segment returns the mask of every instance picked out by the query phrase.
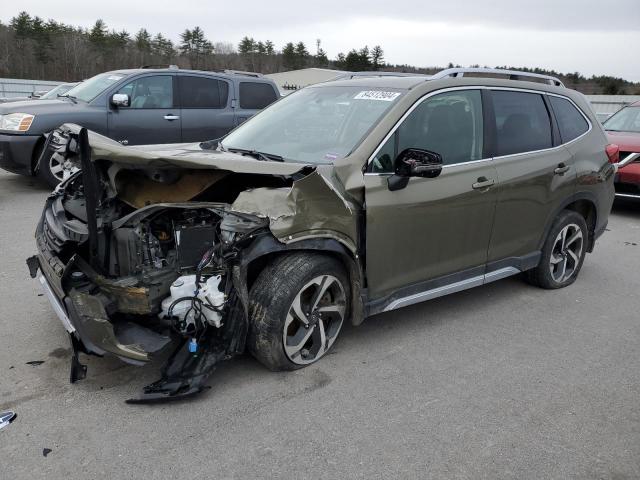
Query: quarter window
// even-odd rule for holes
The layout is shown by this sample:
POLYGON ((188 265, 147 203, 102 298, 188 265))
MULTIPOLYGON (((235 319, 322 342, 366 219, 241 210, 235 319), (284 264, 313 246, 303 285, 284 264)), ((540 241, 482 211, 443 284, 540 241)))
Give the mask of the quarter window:
POLYGON ((549 97, 557 122, 563 144, 580 136, 588 130, 589 125, 583 116, 569 100, 563 98, 552 96, 549 97))
POLYGON ((276 95, 274 90, 270 84, 254 82, 241 82, 239 87, 240 99, 240 107, 244 109, 260 109, 264 108, 276 100, 276 95))
POLYGON ((442 155, 444 165, 462 163, 481 159, 483 151, 483 123, 481 93, 477 90, 466 90, 439 94, 429 98, 417 106, 407 117, 392 136, 382 147, 373 159, 372 172, 393 172, 393 161, 400 152, 408 148, 417 148, 431 151, 442 155))
POLYGON ((497 134, 497 155, 502 156, 540 150, 552 147, 552 132, 549 114, 541 95, 532 93, 495 90, 492 94, 496 120, 497 134))
POLYGON ((130 96, 130 108, 137 109, 170 108, 173 106, 173 84, 172 76, 164 75, 160 76, 150 76, 139 78, 127 84, 118 91, 118 93, 126 94, 130 96))
POLYGON ((211 78, 195 76, 182 76, 179 78, 180 86, 180 98, 182 108, 203 108, 218 109, 225 108, 227 104, 228 94, 229 88, 227 82, 211 78))

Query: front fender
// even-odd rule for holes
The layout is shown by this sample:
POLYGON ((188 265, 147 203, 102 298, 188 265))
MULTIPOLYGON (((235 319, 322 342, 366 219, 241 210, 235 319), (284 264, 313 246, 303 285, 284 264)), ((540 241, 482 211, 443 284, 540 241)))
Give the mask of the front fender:
POLYGON ((270 234, 266 233, 258 237, 239 254, 234 271, 234 282, 244 304, 256 273, 255 269, 259 269, 278 255, 286 254, 290 252, 311 251, 334 256, 342 262, 349 276, 352 295, 351 308, 351 320, 353 325, 359 325, 364 319, 363 283, 364 277, 361 261, 357 253, 353 253, 345 244, 327 235, 323 236, 318 234, 300 239, 287 243, 283 243, 270 234))

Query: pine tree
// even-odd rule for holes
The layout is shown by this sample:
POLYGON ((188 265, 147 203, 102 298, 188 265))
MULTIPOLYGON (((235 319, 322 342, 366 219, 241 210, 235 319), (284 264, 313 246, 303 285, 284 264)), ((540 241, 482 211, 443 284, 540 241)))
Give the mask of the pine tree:
POLYGON ((292 70, 297 68, 297 61, 296 48, 292 42, 288 42, 283 48, 282 53, 283 66, 285 70, 292 70))
POLYGON ((374 71, 378 70, 384 66, 384 53, 382 48, 378 44, 371 50, 371 66, 374 71))

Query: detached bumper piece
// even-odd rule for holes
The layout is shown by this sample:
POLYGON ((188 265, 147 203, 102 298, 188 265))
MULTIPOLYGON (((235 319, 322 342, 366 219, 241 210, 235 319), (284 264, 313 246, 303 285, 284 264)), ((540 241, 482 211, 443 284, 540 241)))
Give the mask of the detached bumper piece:
POLYGON ((191 351, 189 341, 184 341, 171 356, 163 368, 161 379, 143 388, 143 395, 138 398, 125 400, 130 404, 141 404, 177 400, 197 394, 209 388, 206 384, 208 377, 213 373, 218 362, 228 358, 226 346, 216 339, 204 338, 197 352, 191 351))
MULTIPOLYGON (((175 335, 163 335, 133 322, 111 320, 107 312, 108 306, 103 296, 79 292, 72 288, 68 294, 60 294, 62 286, 43 264, 44 258, 35 255, 26 261, 32 277, 38 278, 55 312, 69 334, 72 350, 70 365, 70 383, 86 378, 88 367, 80 362, 80 353, 100 356, 109 353, 132 365, 142 365, 152 358, 153 354, 163 349, 175 339, 175 335)), ((206 330, 194 345, 194 339, 180 338, 180 343, 163 367, 159 380, 145 387, 140 397, 127 400, 129 404, 151 403, 181 399, 200 393, 209 388, 206 383, 218 363, 244 351, 244 341, 247 330, 247 323, 243 309, 238 302, 230 311, 223 330, 206 330)))

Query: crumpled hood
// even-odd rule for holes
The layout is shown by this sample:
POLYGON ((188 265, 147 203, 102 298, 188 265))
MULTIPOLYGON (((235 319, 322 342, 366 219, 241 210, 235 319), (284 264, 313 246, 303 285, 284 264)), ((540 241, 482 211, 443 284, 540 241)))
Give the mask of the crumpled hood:
MULTIPOLYGON (((224 170, 239 173, 282 175, 292 175, 312 165, 301 163, 266 161, 259 161, 254 158, 233 153, 201 149, 197 143, 146 145, 127 147, 109 138, 88 130, 88 137, 91 148, 91 161, 108 160, 119 164, 151 168, 168 168, 173 167, 195 169, 224 170)), ((78 135, 82 127, 75 124, 64 124, 59 128, 78 135)))

